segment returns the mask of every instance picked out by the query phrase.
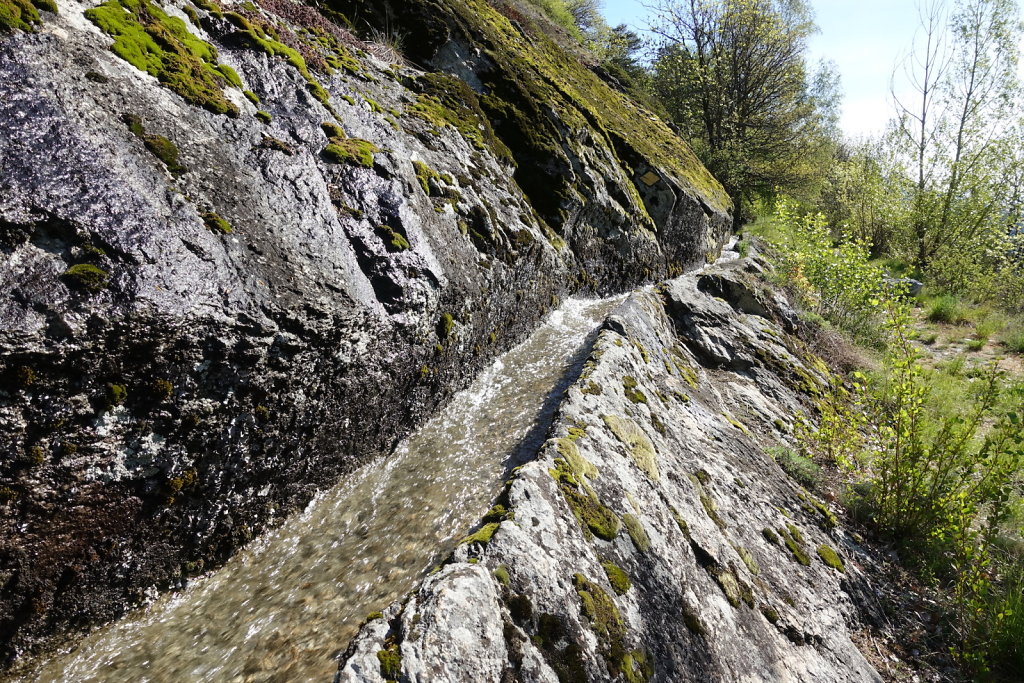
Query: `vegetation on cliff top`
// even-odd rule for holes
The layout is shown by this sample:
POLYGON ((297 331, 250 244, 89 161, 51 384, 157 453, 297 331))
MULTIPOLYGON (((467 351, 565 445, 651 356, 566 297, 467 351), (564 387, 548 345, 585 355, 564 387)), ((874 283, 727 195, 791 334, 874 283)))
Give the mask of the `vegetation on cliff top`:
POLYGON ((15 30, 34 31, 36 26, 42 23, 38 10, 57 13, 58 9, 53 0, 0 0, 0 34, 11 32, 15 30))
POLYGON ((217 114, 238 115, 238 108, 225 97, 222 88, 230 83, 229 78, 217 66, 217 51, 212 45, 198 38, 190 32, 182 19, 168 15, 157 5, 147 0, 109 0, 103 4, 85 11, 85 15, 103 31, 115 38, 110 50, 140 70, 147 72, 191 104, 201 106, 217 114))

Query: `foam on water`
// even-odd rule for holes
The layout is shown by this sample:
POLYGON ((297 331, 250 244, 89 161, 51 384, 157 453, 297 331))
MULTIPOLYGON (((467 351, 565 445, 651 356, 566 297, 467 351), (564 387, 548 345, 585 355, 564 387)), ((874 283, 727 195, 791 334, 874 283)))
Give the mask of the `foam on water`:
POLYGON ((386 458, 362 468, 228 562, 225 567, 89 636, 70 654, 45 664, 32 679, 44 681, 283 681, 330 680, 336 670, 336 658, 367 614, 403 596, 434 563, 450 552, 458 538, 485 513, 509 471, 542 444, 561 393, 577 375, 599 323, 619 299, 595 300, 569 299, 533 335, 493 363, 472 384, 386 458))

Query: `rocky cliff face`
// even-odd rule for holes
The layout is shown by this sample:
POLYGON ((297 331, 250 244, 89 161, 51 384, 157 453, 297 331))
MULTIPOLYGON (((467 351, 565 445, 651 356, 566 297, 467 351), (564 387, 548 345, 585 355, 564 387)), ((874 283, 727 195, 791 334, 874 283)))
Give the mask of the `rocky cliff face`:
POLYGON ((859 630, 868 581, 860 568, 866 556, 839 526, 828 506, 798 487, 763 450, 786 439, 796 414, 828 373, 794 336, 792 312, 758 282, 759 262, 744 259, 634 293, 607 319, 582 376, 568 391, 547 443, 535 460, 519 468, 490 513, 447 561, 404 601, 370 617, 342 660, 340 682, 443 681, 873 681, 881 678, 853 644, 851 634, 859 630))
POLYGON ((528 331, 559 296, 578 291, 613 292, 692 268, 717 251, 729 222, 727 199, 687 149, 663 124, 611 89, 522 18, 477 0, 387 3, 331 2, 325 14, 290 0, 245 2, 117 0, 104 2, 0 0, 0 508, 0 659, 8 663, 28 649, 114 617, 153 590, 171 587, 213 565, 354 466, 389 448, 487 361, 528 331), (340 14, 405 33, 412 68, 352 36, 340 14))

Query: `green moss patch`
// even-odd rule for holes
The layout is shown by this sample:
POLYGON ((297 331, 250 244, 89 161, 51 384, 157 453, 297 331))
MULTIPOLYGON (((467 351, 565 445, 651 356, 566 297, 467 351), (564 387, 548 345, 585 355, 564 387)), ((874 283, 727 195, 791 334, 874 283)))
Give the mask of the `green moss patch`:
POLYGON ((321 122, 321 129, 327 137, 333 140, 334 138, 343 139, 347 138, 347 135, 340 125, 329 121, 321 122))
POLYGON ((734 547, 740 557, 751 573, 756 576, 760 574, 760 568, 750 551, 742 546, 736 545, 734 547))
POLYGON ((760 610, 762 614, 770 623, 774 625, 780 620, 780 616, 777 610, 768 604, 760 604, 760 610))
POLYGON ((214 212, 205 212, 201 216, 206 227, 213 232, 219 234, 229 234, 233 231, 229 222, 214 212))
POLYGON ((645 394, 639 389, 637 380, 631 376, 624 376, 623 381, 624 393, 625 397, 634 403, 647 403, 648 400, 645 394))
POLYGON ((707 634, 707 630, 695 608, 688 603, 684 602, 682 608, 682 614, 683 622, 691 633, 702 636, 707 634))
POLYGON ((493 570, 492 574, 502 585, 506 587, 510 585, 510 577, 507 566, 502 564, 493 570))
POLYGON ((224 64, 219 64, 216 68, 224 77, 230 85, 241 90, 244 87, 241 79, 235 70, 231 66, 224 64))
POLYGON ((444 312, 441 316, 438 325, 438 335, 443 339, 447 339, 453 334, 455 323, 454 317, 449 312, 444 312))
POLYGON ((629 454, 635 464, 653 480, 657 481, 660 477, 657 462, 657 457, 654 445, 638 425, 628 418, 612 415, 606 415, 601 418, 615 436, 626 446, 629 454))
POLYGON ((613 589, 618 595, 622 595, 629 591, 632 586, 632 584, 626 572, 612 562, 603 562, 602 567, 613 589))
POLYGON ((641 552, 646 552, 650 547, 650 539, 642 523, 638 517, 632 514, 628 513, 623 516, 623 521, 631 540, 636 548, 641 552))
POLYGON ((387 251, 392 252, 405 251, 412 247, 405 236, 388 225, 383 224, 375 227, 377 234, 381 237, 385 244, 387 251))
POLYGON ((258 111, 254 114, 256 118, 265 124, 269 124, 272 120, 272 116, 269 112, 263 111, 258 111))
POLYGON ((728 601, 734 608, 738 608, 742 603, 742 596, 740 586, 736 576, 730 570, 719 568, 709 571, 725 595, 728 601))
POLYGON ((369 141, 353 138, 332 138, 331 142, 323 149, 323 156, 332 163, 345 163, 360 166, 367 168, 372 168, 374 163, 374 154, 380 152, 379 148, 369 141))
POLYGON ((216 66, 217 52, 212 45, 194 36, 182 19, 166 15, 159 6, 145 0, 109 0, 102 5, 85 11, 85 16, 115 40, 110 50, 135 67, 155 77, 165 86, 182 97, 185 101, 218 114, 238 115, 238 109, 224 95, 222 88, 230 84, 229 77, 216 66))
POLYGON ((412 163, 418 181, 425 194, 429 196, 435 196, 440 194, 440 191, 434 192, 433 187, 438 187, 441 180, 441 175, 423 162, 418 160, 413 160, 412 163), (434 181, 433 186, 430 181, 434 181))
POLYGON ((548 471, 558 484, 577 521, 588 537, 592 535, 607 541, 613 540, 617 535, 621 527, 621 522, 612 510, 601 503, 595 492, 584 483, 579 481, 566 460, 560 458, 555 460, 555 468, 548 471))
POLYGON ((489 542, 501 524, 494 522, 485 525, 474 533, 462 539, 459 543, 464 544, 479 543, 485 545, 489 542))
POLYGON ((121 384, 112 383, 107 385, 106 390, 106 397, 105 397, 108 407, 111 407, 122 404, 126 400, 128 393, 127 388, 121 384))
POLYGON ((817 548, 817 554, 826 565, 841 573, 845 573, 845 567, 843 562, 834 549, 825 544, 823 544, 817 548))
POLYGON ((622 657, 620 669, 627 683, 645 683, 652 677, 654 672, 652 659, 645 651, 639 650, 633 650, 622 657))
POLYGON ((38 10, 42 10, 57 13, 58 9, 53 0, 0 0, 0 34, 19 30, 30 32, 34 31, 36 26, 42 23, 38 10))
POLYGON ((304 57, 296 50, 280 42, 273 37, 271 30, 267 30, 256 20, 251 21, 243 16, 231 13, 227 15, 240 29, 252 47, 269 55, 280 57, 296 69, 306 82, 309 92, 322 104, 333 113, 330 103, 330 95, 312 74, 304 57))
POLYGON ((397 645, 392 645, 388 648, 377 652, 377 656, 380 668, 380 674, 385 680, 390 682, 398 680, 402 673, 402 658, 397 645))
POLYGON ((406 114, 420 119, 437 129, 449 126, 456 128, 463 137, 478 149, 489 148, 498 158, 511 158, 511 153, 495 135, 489 119, 482 110, 477 94, 461 79, 443 73, 429 73, 410 81, 406 84, 419 94, 416 102, 406 110, 406 114))
POLYGON ((576 574, 573 578, 575 588, 580 599, 582 612, 587 618, 598 639, 602 653, 607 661, 619 664, 625 652, 626 627, 621 615, 612 598, 596 583, 591 581, 581 574, 576 574))
POLYGON ((68 268, 63 274, 62 279, 69 287, 94 293, 101 291, 109 286, 109 273, 91 264, 77 264, 68 268))
POLYGON ((179 150, 173 142, 164 136, 146 133, 144 126, 140 117, 134 114, 125 114, 122 118, 132 133, 142 141, 145 147, 165 165, 169 173, 175 177, 189 170, 179 162, 179 150))
POLYGON ((596 478, 599 473, 597 467, 582 456, 574 440, 570 437, 566 438, 561 438, 556 440, 556 447, 560 456, 564 458, 577 478, 586 477, 590 479, 596 478))
POLYGON ((782 540, 795 558, 801 565, 810 566, 810 558, 805 551, 803 538, 798 529, 793 525, 789 523, 788 527, 780 527, 778 530, 778 535, 782 540))
POLYGON ((718 512, 718 507, 705 488, 703 482, 709 481, 706 472, 701 471, 694 475, 690 475, 690 479, 697 491, 699 499, 706 513, 709 517, 720 529, 725 530, 727 525, 718 512))

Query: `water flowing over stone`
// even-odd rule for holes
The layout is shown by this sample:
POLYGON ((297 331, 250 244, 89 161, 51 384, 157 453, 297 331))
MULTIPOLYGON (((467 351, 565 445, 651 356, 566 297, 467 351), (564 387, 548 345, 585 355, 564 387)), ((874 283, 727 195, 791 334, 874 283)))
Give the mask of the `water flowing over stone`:
POLYGON ((305 512, 290 519, 217 572, 86 639, 70 657, 46 665, 37 681, 184 681, 329 680, 335 672, 337 651, 343 648, 366 616, 405 594, 433 563, 451 551, 455 538, 486 510, 508 471, 542 444, 564 388, 576 378, 599 323, 617 300, 569 300, 551 314, 531 337, 504 355, 385 460, 364 467, 343 484, 320 495, 305 512))
POLYGON ((364 626, 341 660, 340 683, 380 683, 386 679, 478 683, 482 681, 800 681, 880 681, 879 675, 854 643, 856 632, 876 618, 870 580, 860 567, 868 556, 839 525, 828 505, 794 483, 763 449, 787 440, 796 416, 825 380, 826 368, 790 333, 796 320, 790 308, 758 278, 764 263, 746 258, 635 292, 609 315, 579 379, 569 389, 538 457, 520 468, 499 498, 507 514, 473 542, 459 546, 440 570, 364 626))
POLYGON ((239 550, 370 460, 382 457, 501 354, 528 336, 557 302, 575 296, 607 296, 698 267, 717 254, 731 223, 729 197, 668 125, 607 84, 584 63, 483 0, 332 0, 328 1, 38 0, 40 22, 10 30, 0 18, 0 668, 16 667, 226 562, 239 550), (360 40, 343 16, 371 35, 407 35, 405 60, 360 40))

